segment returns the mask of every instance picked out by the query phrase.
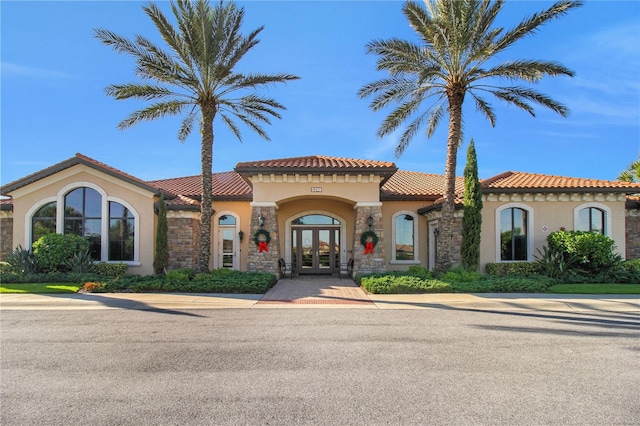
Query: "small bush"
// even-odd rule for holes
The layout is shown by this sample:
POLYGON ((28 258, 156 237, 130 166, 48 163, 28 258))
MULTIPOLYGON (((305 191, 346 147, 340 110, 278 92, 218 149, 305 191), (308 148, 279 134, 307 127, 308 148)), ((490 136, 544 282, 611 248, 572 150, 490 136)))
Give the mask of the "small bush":
POLYGON ((622 268, 630 272, 640 272, 640 259, 632 259, 622 262, 622 268))
POLYGON ((431 272, 422 266, 418 265, 414 265, 410 267, 409 268, 407 272, 410 275, 418 277, 425 279, 429 279, 433 277, 431 272))
POLYGON ((490 275, 494 276, 525 275, 533 275, 539 273, 539 266, 534 262, 506 262, 504 263, 487 263, 485 267, 485 272, 490 275))
POLYGON ((456 267, 442 274, 439 278, 443 281, 450 282, 471 282, 479 280, 481 276, 481 274, 477 272, 467 270, 462 267, 456 267))
POLYGON ((88 249, 86 249, 78 252, 74 253, 72 257, 63 261, 63 265, 72 273, 85 273, 89 272, 93 264, 93 260, 88 249))
POLYGON ((45 272, 47 272, 65 269, 64 262, 72 258, 74 254, 90 248, 88 240, 82 237, 71 234, 61 234, 54 233, 47 234, 39 238, 33 245, 33 252, 37 265, 45 272))
POLYGON ((166 280, 174 282, 185 281, 189 281, 193 278, 195 274, 193 269, 189 268, 181 268, 178 269, 167 271, 166 276, 166 280))
POLYGON ((451 284, 437 280, 431 279, 424 280, 419 277, 406 275, 385 275, 381 276, 365 276, 361 277, 361 284, 364 289, 370 293, 379 294, 426 293, 438 293, 451 291, 451 284))
POLYGON ((615 244, 612 239, 604 235, 598 233, 581 231, 557 231, 550 234, 547 238, 548 244, 550 249, 559 250, 567 256, 577 256, 576 267, 590 273, 596 273, 619 266, 622 261, 621 256, 615 253, 615 244))
POLYGON ((128 269, 128 265, 123 263, 109 263, 101 262, 92 265, 89 272, 100 275, 117 277, 118 276, 125 275, 128 269))
POLYGON ((85 282, 82 288, 83 291, 91 293, 98 293, 105 292, 105 284, 100 282, 85 282))
POLYGON ((19 244, 14 250, 8 253, 5 257, 6 262, 9 266, 3 269, 2 273, 7 272, 14 273, 19 275, 35 273, 38 272, 38 265, 35 257, 32 251, 24 248, 19 244))
POLYGON ((542 293, 546 292, 548 288, 557 283, 557 281, 547 277, 536 275, 526 277, 522 276, 484 277, 480 280, 472 282, 456 282, 452 284, 454 292, 475 293, 506 293, 510 292, 527 293, 542 293))

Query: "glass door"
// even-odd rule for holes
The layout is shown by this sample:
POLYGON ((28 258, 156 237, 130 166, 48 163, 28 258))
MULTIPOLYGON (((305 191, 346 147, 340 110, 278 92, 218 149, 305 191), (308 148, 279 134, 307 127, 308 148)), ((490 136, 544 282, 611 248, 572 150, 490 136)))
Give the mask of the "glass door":
POLYGON ((298 274, 331 274, 339 268, 339 229, 333 228, 298 228, 292 230, 292 254, 295 260, 298 274))

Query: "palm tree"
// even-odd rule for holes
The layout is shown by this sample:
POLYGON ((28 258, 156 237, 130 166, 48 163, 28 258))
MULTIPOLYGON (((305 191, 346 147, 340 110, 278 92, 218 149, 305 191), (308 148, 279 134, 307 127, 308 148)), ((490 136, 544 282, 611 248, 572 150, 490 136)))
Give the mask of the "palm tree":
POLYGON ((142 8, 152 21, 169 49, 164 50, 141 35, 136 35, 134 40, 129 40, 105 29, 95 29, 95 36, 117 52, 132 56, 136 61, 135 75, 148 82, 111 85, 105 89, 107 94, 119 100, 133 98, 154 102, 147 107, 134 112, 117 126, 122 130, 137 123, 167 116, 186 113, 177 135, 180 142, 184 142, 191 132, 196 118, 200 117, 202 180, 200 231, 197 265, 197 271, 209 271, 212 201, 213 123, 218 116, 241 142, 241 134, 235 118, 265 139, 270 140, 261 123, 270 124, 270 117, 282 118, 278 112, 286 108, 273 99, 255 94, 258 88, 300 78, 290 74, 244 74, 235 72, 234 67, 259 41, 257 37, 263 26, 244 36, 240 32, 244 16, 244 8, 238 7, 230 1, 211 6, 207 0, 178 0, 170 4, 178 26, 173 26, 154 3, 142 8))
POLYGON ((391 134, 406 121, 410 121, 401 135, 395 151, 396 157, 400 156, 421 127, 426 124, 426 136, 430 139, 446 112, 449 118, 445 172, 446 185, 438 241, 436 271, 446 271, 452 266, 456 154, 462 140, 462 106, 467 95, 474 101, 477 109, 495 126, 496 116, 493 108, 482 96, 488 93, 535 116, 533 103, 545 107, 563 116, 568 114, 567 107, 530 88, 511 84, 519 80, 529 83, 539 82, 544 76, 574 75, 572 71, 555 62, 535 60, 515 60, 494 65, 490 62, 517 41, 533 34, 544 24, 581 5, 581 1, 562 0, 543 11, 525 19, 512 29, 506 31, 499 27, 491 27, 504 4, 504 0, 426 0, 423 6, 411 1, 405 3, 402 10, 412 28, 420 38, 419 44, 398 39, 374 40, 367 44, 367 53, 378 55, 377 70, 389 72, 389 76, 363 86, 357 93, 362 98, 374 96, 370 106, 375 112, 391 104, 398 104, 382 123, 377 131, 379 138, 391 134), (423 100, 430 103, 422 110, 423 100))
POLYGON ((640 181, 640 158, 636 161, 632 162, 629 166, 628 169, 621 172, 618 177, 619 181, 631 182, 635 182, 640 181))

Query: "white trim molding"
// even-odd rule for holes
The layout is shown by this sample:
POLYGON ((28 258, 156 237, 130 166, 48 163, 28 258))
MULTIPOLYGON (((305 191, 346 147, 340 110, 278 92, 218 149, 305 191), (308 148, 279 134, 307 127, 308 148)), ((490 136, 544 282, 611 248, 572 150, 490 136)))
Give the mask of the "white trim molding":
POLYGON ((515 202, 511 202, 502 205, 496 208, 495 213, 495 261, 502 263, 514 261, 509 261, 501 260, 501 243, 500 220, 501 212, 507 209, 514 208, 519 208, 527 212, 527 257, 526 261, 533 261, 534 259, 535 224, 534 215, 534 209, 526 204, 515 202))
POLYGON ((574 208, 574 220, 573 224, 574 230, 578 230, 579 214, 581 210, 588 208, 596 208, 602 210, 604 213, 604 235, 610 237, 612 236, 611 221, 612 216, 611 214, 611 210, 608 206, 595 202, 588 202, 580 205, 574 208))

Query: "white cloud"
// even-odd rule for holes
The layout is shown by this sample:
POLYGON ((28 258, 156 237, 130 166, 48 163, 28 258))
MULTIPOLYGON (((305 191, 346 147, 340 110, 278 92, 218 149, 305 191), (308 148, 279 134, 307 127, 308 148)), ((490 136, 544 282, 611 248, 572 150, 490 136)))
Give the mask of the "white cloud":
POLYGON ((73 75, 63 71, 62 71, 33 67, 7 62, 2 62, 0 65, 3 77, 9 76, 26 77, 44 79, 66 79, 73 78, 73 75))

